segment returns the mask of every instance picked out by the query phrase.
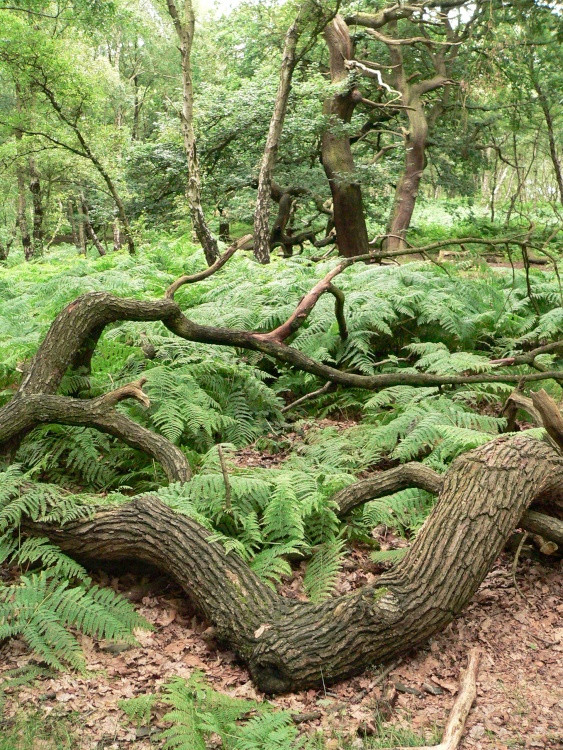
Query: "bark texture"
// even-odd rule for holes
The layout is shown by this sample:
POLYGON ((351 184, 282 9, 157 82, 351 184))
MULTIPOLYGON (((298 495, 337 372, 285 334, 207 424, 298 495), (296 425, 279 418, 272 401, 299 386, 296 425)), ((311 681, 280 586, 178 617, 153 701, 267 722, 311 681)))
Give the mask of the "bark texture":
POLYGON ((370 664, 388 660, 424 642, 430 635, 446 626, 468 603, 524 512, 532 503, 548 496, 561 497, 563 490, 563 460, 548 444, 522 437, 500 438, 457 459, 446 474, 439 502, 404 559, 393 570, 381 576, 376 584, 320 604, 284 599, 263 584, 238 556, 226 553, 220 544, 208 542, 209 533, 190 518, 175 513, 151 495, 111 510, 104 510, 92 519, 69 524, 60 530, 35 524, 33 531, 46 534, 71 556, 101 560, 133 558, 153 563, 176 579, 205 617, 215 624, 218 638, 231 646, 248 664, 254 681, 265 693, 276 693, 334 682, 362 671, 370 664))
POLYGON ((201 178, 197 153, 193 111, 194 97, 191 63, 191 55, 195 30, 195 15, 192 0, 184 0, 184 10, 182 18, 174 0, 167 0, 167 7, 179 41, 179 47, 181 58, 183 97, 181 119, 184 147, 187 159, 188 171, 186 194, 194 230, 203 249, 208 265, 212 265, 219 256, 217 241, 211 232, 206 221, 201 200, 201 178))
POLYGON ((292 24, 286 34, 281 66, 280 79, 261 164, 259 177, 254 220, 254 254, 257 260, 263 264, 270 263, 270 232, 269 228, 270 198, 273 170, 275 165, 283 125, 285 118, 293 73, 296 62, 296 52, 299 35, 299 17, 292 24))
MULTIPOLYGON (((345 257, 352 257, 368 252, 368 237, 360 185, 357 179, 349 137, 343 130, 343 126, 350 122, 355 107, 358 100, 355 89, 349 89, 344 92, 335 94, 325 101, 323 111, 327 119, 327 127, 322 138, 322 163, 329 182, 333 199, 333 215, 339 254, 345 257)), ((343 85, 349 75, 345 63, 353 58, 352 42, 348 28, 339 15, 325 28, 325 39, 329 48, 331 81, 336 85, 343 85)))

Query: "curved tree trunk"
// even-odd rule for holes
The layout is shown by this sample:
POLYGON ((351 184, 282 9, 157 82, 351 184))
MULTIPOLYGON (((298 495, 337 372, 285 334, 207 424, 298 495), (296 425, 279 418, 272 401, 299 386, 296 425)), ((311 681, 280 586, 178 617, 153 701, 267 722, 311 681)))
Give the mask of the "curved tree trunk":
POLYGON ((387 231, 389 236, 386 245, 388 249, 395 250, 404 247, 404 239, 411 222, 426 161, 425 152, 428 133, 428 124, 421 100, 419 98, 409 101, 409 105, 414 109, 408 110, 409 126, 409 131, 405 137, 405 169, 397 185, 395 196, 387 231))
MULTIPOLYGON (((152 563, 174 577, 206 618, 215 624, 218 638, 231 646, 248 663, 253 680, 266 693, 282 692, 332 682, 360 672, 372 663, 387 660, 424 642, 429 636, 447 625, 468 603, 526 509, 534 502, 563 495, 563 459, 547 444, 524 437, 500 438, 457 459, 445 476, 440 500, 403 561, 372 585, 320 604, 284 599, 266 587, 236 554, 226 553, 220 544, 208 542, 209 533, 189 517, 177 514, 151 495, 111 510, 104 510, 93 519, 71 523, 59 530, 35 523, 31 530, 46 534, 70 555, 99 560, 134 558, 152 563)), ((422 476, 422 484, 434 479, 422 476)))
POLYGON ((270 262, 270 236, 269 223, 272 176, 274 168, 291 88, 291 81, 296 62, 296 50, 300 32, 299 25, 300 16, 292 24, 286 34, 280 73, 280 79, 273 112, 262 159, 259 176, 254 221, 254 254, 259 263, 266 264, 270 262))
MULTIPOLYGON (((128 557, 150 562, 176 578, 207 619, 216 624, 218 635, 247 661, 255 683, 265 692, 273 693, 334 681, 358 673, 372 662, 388 659, 413 647, 444 626, 467 604, 517 523, 544 523, 545 518, 525 517, 531 503, 558 516, 563 508, 563 458, 548 444, 521 436, 509 439, 504 436, 456 460, 443 479, 427 467, 408 464, 362 481, 335 496, 342 515, 363 502, 408 486, 418 486, 441 494, 438 504, 403 561, 374 585, 319 605, 282 598, 269 589, 235 553, 227 554, 219 543, 209 543, 209 532, 191 519, 173 511, 152 495, 98 514, 95 518, 55 528, 28 522, 28 531, 46 534, 72 555, 107 560, 128 557)), ((184 453, 162 436, 157 436, 114 409, 122 399, 133 398, 148 406, 142 379, 96 398, 82 399, 56 395, 62 379, 69 368, 88 374, 92 355, 106 325, 120 321, 161 321, 172 333, 191 341, 239 347, 260 352, 331 381, 371 389, 405 382, 415 385, 500 381, 521 383, 550 378, 563 379, 561 372, 438 376, 426 373, 387 373, 368 377, 345 373, 316 362, 285 343, 307 317, 322 294, 328 292, 337 296, 336 314, 343 339, 346 335, 342 296, 331 281, 354 260, 343 260, 302 298, 291 317, 271 332, 259 334, 200 325, 188 319, 173 298, 178 288, 214 274, 248 238, 244 236, 207 270, 177 279, 160 300, 121 299, 103 291, 86 294, 71 303, 56 317, 13 398, 0 409, 0 448, 12 450, 37 423, 85 424, 111 434, 159 459, 171 481, 186 481, 191 473, 184 453)), ((563 420, 550 396, 541 391, 531 397, 553 441, 563 446, 563 420)), ((533 364, 535 356, 562 346, 555 342, 509 360, 510 364, 533 364)))

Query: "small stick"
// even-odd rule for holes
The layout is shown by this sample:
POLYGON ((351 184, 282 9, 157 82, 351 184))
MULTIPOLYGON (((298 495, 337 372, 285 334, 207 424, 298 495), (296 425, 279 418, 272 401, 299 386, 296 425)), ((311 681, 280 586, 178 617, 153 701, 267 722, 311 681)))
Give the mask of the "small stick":
POLYGON ((512 575, 514 586, 519 595, 524 599, 528 601, 527 597, 523 593, 516 579, 516 572, 521 551, 526 540, 528 536, 528 531, 525 531, 521 539, 516 552, 512 566, 512 575))
MULTIPOLYGON (((476 696, 476 681, 481 653, 477 647, 469 652, 468 665, 463 676, 460 681, 460 690, 452 709, 440 744, 435 746, 421 746, 413 750, 456 750, 461 740, 466 721, 476 696)), ((404 747, 395 747, 391 750, 408 750, 404 747)))
POLYGON ((221 445, 219 443, 217 447, 220 463, 225 485, 225 505, 228 513, 232 513, 232 501, 231 503, 232 493, 231 486, 228 472, 222 449, 221 445))

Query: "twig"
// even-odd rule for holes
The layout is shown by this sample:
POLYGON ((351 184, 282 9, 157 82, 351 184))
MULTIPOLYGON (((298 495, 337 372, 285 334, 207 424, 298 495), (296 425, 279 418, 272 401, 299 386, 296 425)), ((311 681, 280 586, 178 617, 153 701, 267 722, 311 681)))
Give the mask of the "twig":
POLYGON ((399 658, 390 665, 385 669, 381 673, 376 679, 373 684, 374 687, 382 684, 392 671, 398 666, 402 663, 402 658, 399 658))
POLYGON ((528 601, 527 597, 523 593, 516 579, 516 572, 521 551, 526 540, 529 532, 525 531, 521 539, 517 549, 511 569, 513 582, 516 590, 521 597, 527 601, 528 601))
POLYGON ((231 485, 227 468, 222 449, 222 446, 218 443, 217 448, 221 469, 223 475, 225 487, 225 505, 228 513, 232 513, 232 492, 231 485))
POLYGON ((289 404, 282 408, 282 413, 284 413, 311 399, 328 392, 333 385, 332 381, 327 381, 321 388, 315 391, 308 393, 289 404))
MULTIPOLYGON (((453 706, 440 744, 435 746, 422 746, 413 750, 456 750, 461 740, 466 721, 476 696, 476 681, 481 653, 477 647, 470 651, 467 668, 460 682, 460 688, 458 696, 453 706)), ((403 747, 394 747, 393 750, 408 750, 403 747)))

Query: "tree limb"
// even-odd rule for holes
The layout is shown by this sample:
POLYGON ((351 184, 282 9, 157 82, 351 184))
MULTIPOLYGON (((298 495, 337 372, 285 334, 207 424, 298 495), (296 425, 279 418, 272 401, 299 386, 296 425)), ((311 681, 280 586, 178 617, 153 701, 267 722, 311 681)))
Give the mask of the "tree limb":
POLYGON ((165 298, 170 299, 174 299, 175 292, 183 285, 188 284, 195 283, 209 277, 222 268, 234 253, 252 239, 252 234, 247 234, 235 242, 210 266, 206 269, 193 275, 185 275, 180 277, 172 284, 168 288, 165 293, 165 298))

